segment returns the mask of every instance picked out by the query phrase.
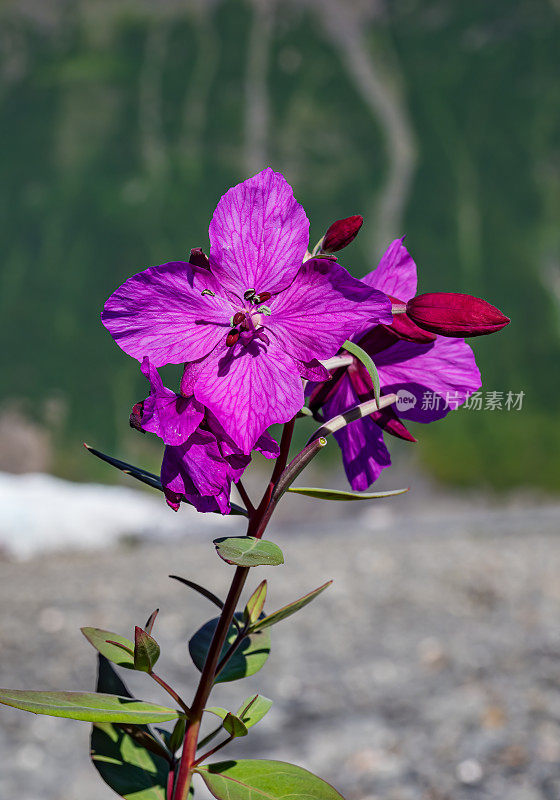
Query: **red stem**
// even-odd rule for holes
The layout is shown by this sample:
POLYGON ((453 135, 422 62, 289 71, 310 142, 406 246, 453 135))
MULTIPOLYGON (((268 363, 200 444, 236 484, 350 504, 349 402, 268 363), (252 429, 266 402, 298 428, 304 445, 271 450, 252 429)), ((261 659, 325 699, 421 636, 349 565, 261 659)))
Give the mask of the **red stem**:
MULTIPOLYGON (((193 771, 196 764, 196 751, 202 716, 209 696, 212 690, 221 652, 250 569, 246 567, 237 567, 225 602, 209 648, 196 693, 191 706, 188 725, 185 736, 180 764, 173 796, 174 800, 187 800, 193 771)), ((276 461, 269 484, 257 509, 249 513, 249 520, 247 534, 262 537, 270 515, 266 514, 276 484, 287 464, 295 422, 295 418, 284 425, 280 446, 280 453, 276 461)))

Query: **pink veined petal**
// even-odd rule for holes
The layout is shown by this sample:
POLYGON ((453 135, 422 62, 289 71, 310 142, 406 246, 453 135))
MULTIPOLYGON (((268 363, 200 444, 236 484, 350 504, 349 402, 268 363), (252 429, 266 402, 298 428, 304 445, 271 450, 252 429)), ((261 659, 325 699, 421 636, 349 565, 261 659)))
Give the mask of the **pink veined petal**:
POLYGON ((345 340, 350 338, 358 329, 368 328, 380 323, 390 324, 392 318, 390 301, 384 294, 354 278, 341 265, 325 259, 310 259, 303 264, 290 287, 269 302, 272 313, 264 323, 267 332, 273 333, 282 349, 294 358, 306 362, 316 359, 324 359, 334 356, 345 340))
MULTIPOLYGON (((366 417, 351 423, 334 434, 335 438, 341 449, 344 467, 349 483, 354 491, 365 491, 379 476, 382 470, 391 464, 390 455, 384 443, 383 432, 370 418, 366 417)), ((325 419, 329 419, 347 410, 360 402, 347 373, 337 385, 337 390, 324 407, 324 413, 325 419)))
POLYGON ((258 292, 277 291, 289 285, 302 263, 309 240, 309 222, 303 208, 294 198, 292 189, 282 175, 267 168, 255 176, 231 188, 219 201, 209 227, 211 269, 222 284, 241 296, 248 289, 254 288, 258 292))
POLYGON ((200 373, 195 386, 195 397, 214 414, 226 432, 245 454, 250 454, 257 440, 271 424, 288 422, 303 406, 304 400, 302 383, 296 364, 279 346, 272 342, 267 346, 255 338, 247 347, 238 344, 234 347, 217 349, 200 373))
POLYGON ((141 370, 150 383, 150 396, 144 401, 141 422, 142 429, 157 435, 168 445, 179 445, 186 441, 196 429, 204 417, 204 407, 193 397, 186 398, 176 394, 164 386, 157 370, 150 363, 146 356, 142 361, 141 370))
POLYGON ((423 345, 400 341, 377 355, 376 364, 384 393, 397 392, 409 392, 417 402, 406 405, 401 401, 397 406, 397 413, 402 418, 425 423, 445 417, 450 409, 445 403, 449 402, 452 409, 463 403, 468 395, 477 390, 481 385, 480 374, 471 348, 461 339, 448 339, 444 337, 438 337, 433 344, 423 345), (431 404, 424 402, 426 393, 437 398, 431 404))
POLYGON ((106 302, 101 317, 103 323, 118 345, 128 354, 140 361, 147 355, 155 367, 195 360, 208 354, 227 333, 233 309, 228 299, 218 294, 221 290, 213 276, 205 270, 194 268, 186 262, 171 262, 166 264, 149 268, 131 277, 111 295, 106 302), (201 293, 206 289, 210 289, 216 296, 201 293))
POLYGON ((363 281, 370 286, 406 302, 415 295, 417 290, 417 266, 403 243, 405 237, 393 241, 383 255, 376 269, 364 277, 363 281))
POLYGON ((188 500, 200 510, 213 510, 213 500, 222 514, 230 513, 229 498, 231 481, 230 466, 220 453, 215 438, 209 438, 205 431, 200 436, 198 432, 192 435, 188 442, 176 447, 166 446, 161 469, 161 482, 167 491, 186 496, 188 500))
POLYGON ((329 370, 324 367, 316 358, 308 362, 298 361, 298 367, 300 376, 309 381, 324 382, 322 381, 330 380, 331 376, 329 370))

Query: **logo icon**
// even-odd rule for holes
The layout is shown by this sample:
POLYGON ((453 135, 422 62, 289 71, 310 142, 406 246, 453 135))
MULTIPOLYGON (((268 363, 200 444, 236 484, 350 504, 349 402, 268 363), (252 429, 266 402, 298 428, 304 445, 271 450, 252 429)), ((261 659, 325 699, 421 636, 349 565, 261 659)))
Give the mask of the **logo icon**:
POLYGON ((395 404, 397 411, 402 412, 408 411, 415 407, 417 400, 414 394, 406 390, 402 389, 397 392, 397 399, 395 404))

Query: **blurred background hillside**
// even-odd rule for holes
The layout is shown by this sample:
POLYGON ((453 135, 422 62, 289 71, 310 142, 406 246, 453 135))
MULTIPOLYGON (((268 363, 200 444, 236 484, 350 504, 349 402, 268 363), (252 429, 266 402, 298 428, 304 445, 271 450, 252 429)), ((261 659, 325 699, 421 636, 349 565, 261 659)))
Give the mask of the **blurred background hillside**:
POLYGON ((367 219, 361 234, 340 260, 358 276, 373 268, 390 239, 403 233, 419 267, 422 290, 466 291, 487 298, 511 316, 513 323, 502 334, 474 343, 487 390, 525 392, 522 411, 460 411, 420 434, 419 457, 436 478, 451 484, 513 488, 524 484, 557 491, 560 470, 559 371, 560 319, 560 84, 558 80, 560 6, 556 0, 474 0, 468 3, 439 0, 156 0, 4 0, 0 7, 0 237, 1 243, 0 326, 4 348, 0 408, 0 470, 48 470, 64 477, 108 479, 107 470, 83 456, 79 443, 85 439, 111 452, 156 466, 157 451, 127 428, 128 408, 146 392, 137 365, 116 348, 98 321, 104 298, 129 275, 149 265, 183 258, 192 246, 207 246, 207 225, 222 191, 269 164, 286 175, 311 219, 313 242, 338 217, 361 212, 367 219))

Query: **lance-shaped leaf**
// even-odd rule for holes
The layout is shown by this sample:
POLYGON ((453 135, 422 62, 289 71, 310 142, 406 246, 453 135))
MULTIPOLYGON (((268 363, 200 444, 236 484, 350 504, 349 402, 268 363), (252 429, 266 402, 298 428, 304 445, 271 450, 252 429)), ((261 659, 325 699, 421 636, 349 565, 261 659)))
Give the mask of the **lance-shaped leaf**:
MULTIPOLYGON (((86 450, 105 462, 145 484, 163 493, 164 491, 160 478, 156 475, 143 469, 104 453, 84 443, 86 450)), ((247 511, 243 508, 231 502, 231 515, 238 515, 247 516, 247 511)), ((211 512, 215 514, 221 512, 211 512)), ((185 498, 184 502, 188 502, 185 498)))
POLYGON ((213 796, 219 800, 288 800, 343 800, 342 796, 329 784, 301 767, 278 761, 262 760, 231 760, 198 767, 195 770, 202 778, 213 796))
POLYGON ((287 618, 307 605, 332 584, 332 579, 306 595, 291 603, 281 608, 275 612, 258 620, 250 629, 251 633, 263 630, 287 618))
POLYGON ((355 343, 349 340, 348 340, 343 343, 342 348, 346 350, 353 355, 363 364, 371 378, 374 395, 374 397, 379 407, 380 401, 380 381, 378 372, 375 364, 367 352, 360 347, 355 343))
POLYGON ((253 567, 263 565, 273 566, 283 564, 284 558, 281 550, 275 543, 247 536, 215 539, 214 543, 219 556, 228 564, 244 567, 253 567))
POLYGON ((0 703, 32 713, 92 722, 105 722, 142 723, 159 722, 175 719, 180 715, 178 711, 151 703, 114 695, 86 692, 69 692, 35 691, 0 689, 0 703))
POLYGON ((86 638, 100 654, 117 665, 125 668, 134 669, 134 643, 127 638, 111 632, 97 628, 91 627, 85 627, 80 630, 86 638))
MULTIPOLYGON (((115 725, 108 723, 100 723, 92 725, 91 744, 91 759, 101 777, 109 787, 126 800, 166 800, 166 788, 169 772, 169 756, 161 744, 161 751, 157 752, 158 742, 154 740, 148 727, 136 725, 115 725)), ((129 696, 128 690, 105 657, 99 656, 99 662, 97 688, 99 692, 111 692, 115 690, 123 696, 129 696)))
POLYGON ((246 699, 241 705, 236 714, 242 721, 248 729, 258 723, 269 711, 274 702, 262 695, 256 694, 246 699))
POLYGON ((160 653, 160 648, 156 641, 148 633, 138 626, 135 626, 135 633, 134 660, 134 669, 150 673, 158 660, 160 653))
MULTIPOLYGON (((270 635, 268 631, 259 631, 244 636, 233 654, 216 679, 216 683, 225 682, 241 679, 254 674, 263 667, 270 653, 270 635)), ((197 631, 189 642, 189 652, 196 667, 202 671, 210 644, 219 618, 214 618, 208 622, 197 631)), ((220 656, 220 660, 225 656, 234 642, 238 641, 238 632, 233 623, 229 630, 220 656)), ((242 621, 243 615, 238 612, 237 617, 238 621, 242 621)))
POLYGON ((144 630, 150 635, 151 635, 156 618, 159 612, 159 609, 156 609, 150 616, 147 621, 144 630))
POLYGON ((288 491, 294 493, 318 499, 323 499, 335 501, 353 501, 379 499, 399 495, 409 491, 409 487, 400 489, 376 492, 354 492, 320 488, 310 487, 291 487, 288 491))
POLYGON ((244 612, 244 618, 247 623, 251 624, 257 621, 261 614, 265 603, 267 591, 267 581, 263 580, 253 593, 247 602, 244 612))

